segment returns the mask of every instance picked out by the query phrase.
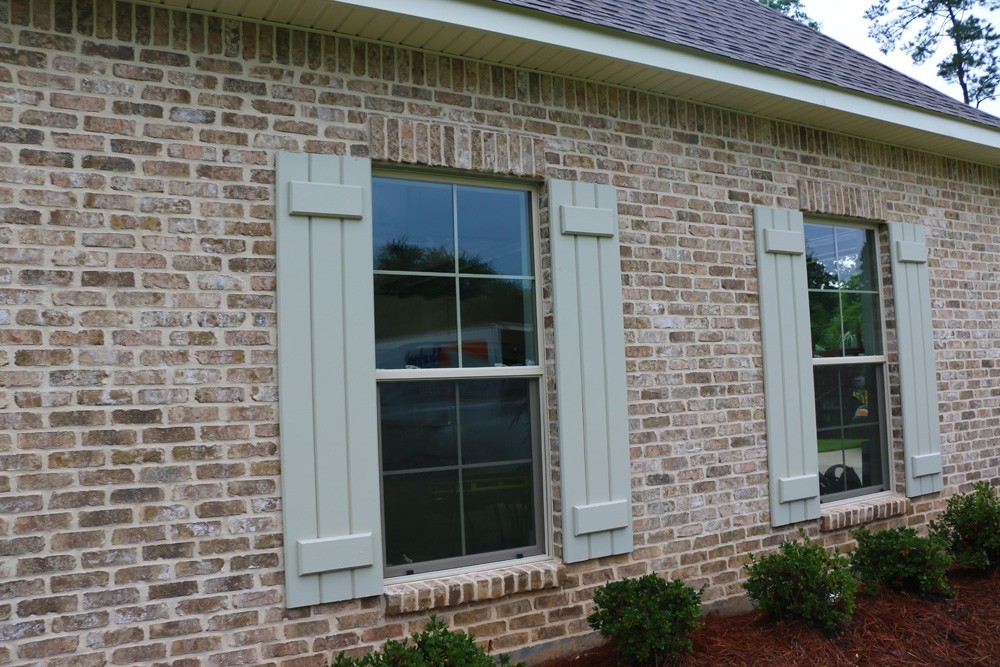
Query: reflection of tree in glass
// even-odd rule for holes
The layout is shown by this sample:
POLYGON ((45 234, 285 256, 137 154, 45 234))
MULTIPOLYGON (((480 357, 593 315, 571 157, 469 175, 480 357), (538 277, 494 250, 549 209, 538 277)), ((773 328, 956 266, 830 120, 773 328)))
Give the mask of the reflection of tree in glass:
MULTIPOLYGON (((374 262, 376 270, 419 272, 442 272, 453 273, 455 269, 454 254, 453 250, 444 246, 426 247, 409 242, 405 236, 401 238, 389 240, 377 249, 374 262)), ((459 254, 459 263, 463 273, 471 273, 493 275, 498 274, 492 263, 463 251, 459 254)))
MULTIPOLYGON (((486 277, 498 274, 491 262, 463 251, 459 254, 460 280, 461 318, 463 326, 468 327, 485 324, 514 324, 522 327, 527 324, 524 304, 530 303, 530 292, 523 279, 505 279, 486 277)), ((382 271, 404 271, 408 273, 445 273, 454 275, 456 267, 453 251, 443 246, 423 247, 410 242, 404 237, 386 242, 376 251, 375 268, 382 271)), ((413 275, 382 281, 378 288, 381 295, 406 299, 416 297, 426 299, 455 298, 455 282, 446 278, 413 275)))
POLYGON ((846 281, 841 282, 836 274, 828 270, 825 265, 810 255, 806 255, 808 288, 840 292, 837 299, 810 298, 810 314, 813 327, 813 345, 815 353, 852 354, 864 354, 869 339, 874 333, 874 313, 866 313, 864 298, 845 298, 845 294, 857 294, 871 291, 871 255, 866 244, 858 255, 850 258, 858 268, 846 281))

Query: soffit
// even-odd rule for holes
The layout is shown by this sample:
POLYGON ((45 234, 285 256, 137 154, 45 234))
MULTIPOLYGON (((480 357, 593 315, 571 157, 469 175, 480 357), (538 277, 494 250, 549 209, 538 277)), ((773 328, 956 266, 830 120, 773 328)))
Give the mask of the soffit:
POLYGON ((985 126, 690 49, 556 17, 550 17, 493 2, 448 0, 148 0, 147 4, 186 9, 359 37, 364 39, 647 91, 828 130, 1000 167, 1000 131, 985 126))

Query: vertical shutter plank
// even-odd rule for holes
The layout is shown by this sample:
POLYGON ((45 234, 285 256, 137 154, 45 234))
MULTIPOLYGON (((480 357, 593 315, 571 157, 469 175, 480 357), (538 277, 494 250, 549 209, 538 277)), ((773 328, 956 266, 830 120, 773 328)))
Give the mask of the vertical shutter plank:
POLYGON ((814 384, 813 377, 804 238, 804 220, 800 211, 755 207, 755 223, 768 452, 771 525, 779 526, 817 518, 820 514, 814 384))
POLYGON ((934 354, 931 306, 925 230, 922 226, 903 223, 889 223, 889 228, 899 364, 901 407, 907 496, 912 497, 940 491, 943 487, 936 367, 934 354))
POLYGON ((314 448, 314 425, 311 377, 302 378, 303 369, 312 369, 312 349, 310 313, 310 232, 308 224, 289 216, 287 197, 283 197, 281 190, 289 180, 308 180, 308 157, 303 154, 279 154, 277 163, 276 206, 277 289, 276 310, 278 329, 278 380, 279 390, 281 473, 285 551, 286 601, 290 607, 320 603, 319 579, 296 576, 297 553, 294 548, 297 539, 316 536, 317 517, 314 448))
POLYGON ((549 181, 550 228, 558 400, 564 561, 575 562, 607 555, 626 553, 632 550, 630 466, 628 444, 622 296, 617 221, 617 199, 614 187, 595 184, 549 181), (596 236, 589 220, 610 215, 615 223, 596 236), (574 219, 581 210, 583 219, 574 219), (569 224, 561 222, 567 215, 569 224))

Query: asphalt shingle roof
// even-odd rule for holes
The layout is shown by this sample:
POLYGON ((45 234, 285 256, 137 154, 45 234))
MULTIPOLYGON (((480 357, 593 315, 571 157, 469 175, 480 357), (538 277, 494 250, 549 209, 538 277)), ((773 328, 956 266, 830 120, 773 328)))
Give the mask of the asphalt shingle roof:
POLYGON ((963 103, 882 64, 765 6, 756 0, 494 0, 499 2, 633 34, 801 77, 1000 129, 1000 119, 963 103))

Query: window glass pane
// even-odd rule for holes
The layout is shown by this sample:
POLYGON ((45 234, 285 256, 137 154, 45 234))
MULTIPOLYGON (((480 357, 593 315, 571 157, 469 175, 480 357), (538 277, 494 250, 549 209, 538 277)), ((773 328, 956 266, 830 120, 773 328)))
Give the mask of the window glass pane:
POLYGON ((835 227, 837 255, 836 269, 840 286, 845 289, 856 289, 873 290, 877 284, 875 277, 875 257, 874 253, 875 239, 873 230, 847 227, 835 227))
POLYGON ((375 270, 397 270, 439 272, 454 271, 454 222, 452 188, 446 184, 391 178, 377 177, 372 180, 374 264, 375 270))
POLYGON ((450 470, 420 473, 386 475, 383 479, 383 498, 386 565, 391 566, 404 566, 425 561, 458 556, 462 555, 461 537, 462 531, 458 486, 459 470, 450 470))
POLYGON ((884 476, 882 457, 884 428, 881 420, 880 407, 883 403, 881 376, 882 364, 860 364, 856 365, 815 367, 814 374, 816 401, 817 433, 821 494, 840 493, 866 487, 884 487, 884 476))
POLYGON ((809 289, 836 289, 838 280, 837 267, 837 257, 834 233, 834 228, 828 225, 810 224, 806 223, 805 228, 805 242, 807 269, 807 283, 809 289))
POLYGON ((534 280, 509 280, 489 278, 464 278, 460 280, 463 353, 462 365, 467 367, 505 365, 509 366, 532 365, 537 363, 535 320, 534 280))
POLYGON ((457 465, 458 461, 458 443, 456 393, 456 386, 454 381, 431 381, 427 382, 388 382, 379 384, 382 470, 406 470, 457 465))
POLYGON ((532 380, 520 378, 516 379, 462 381, 459 385, 462 452, 462 464, 476 464, 516 460, 531 460, 534 427, 531 423, 532 380))
POLYGON ((537 419, 538 378, 498 378, 437 381, 389 381, 379 382, 381 459, 387 566, 404 570, 425 571, 441 564, 429 562, 501 551, 538 547, 536 482, 539 434, 537 419), (439 539, 443 544, 430 548, 422 542, 439 539))
POLYGON ((840 310, 840 294, 836 292, 811 292, 809 296, 810 322, 812 336, 813 356, 818 357, 836 357, 842 355, 842 336, 840 310))
POLYGON ((878 355, 882 353, 881 338, 881 320, 879 310, 879 299, 877 294, 870 294, 841 292, 843 356, 878 355))
POLYGON ((374 279, 375 303, 376 366, 383 369, 402 368, 409 366, 424 368, 440 368, 457 367, 459 363, 457 351, 457 321, 454 279, 408 275, 376 275, 374 279))
POLYGON ((461 272, 506 275, 532 275, 531 238, 529 219, 529 194, 523 191, 484 187, 456 186, 456 196, 458 216, 458 242, 461 272))
POLYGON ((530 463, 467 469, 463 475, 463 493, 467 553, 472 554, 520 548, 534 545, 536 540, 534 527, 535 511, 533 503, 533 480, 530 463))

